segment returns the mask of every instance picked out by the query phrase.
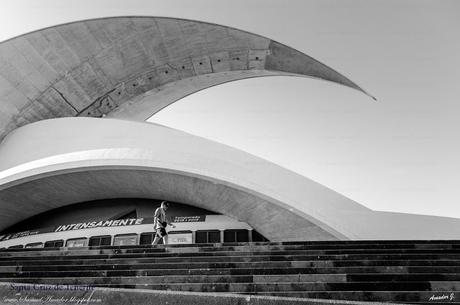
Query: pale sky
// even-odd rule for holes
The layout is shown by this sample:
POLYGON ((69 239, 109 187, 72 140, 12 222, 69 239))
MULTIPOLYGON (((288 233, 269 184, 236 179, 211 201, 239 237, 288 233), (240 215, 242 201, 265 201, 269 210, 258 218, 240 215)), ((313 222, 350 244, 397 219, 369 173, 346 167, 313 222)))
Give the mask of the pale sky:
POLYGON ((132 15, 165 16, 206 21, 237 28, 265 36, 299 50, 319 60, 348 77, 377 98, 377 102, 354 90, 329 83, 305 78, 271 77, 234 82, 208 89, 185 98, 155 115, 150 121, 178 129, 238 148, 278 164, 316 181, 374 210, 460 217, 460 122, 459 117, 460 75, 460 1, 345 1, 296 1, 290 0, 236 1, 197 0, 171 1, 137 0, 123 1, 71 0, 16 0, 0 2, 0 41, 34 30, 67 22, 99 17, 132 15))

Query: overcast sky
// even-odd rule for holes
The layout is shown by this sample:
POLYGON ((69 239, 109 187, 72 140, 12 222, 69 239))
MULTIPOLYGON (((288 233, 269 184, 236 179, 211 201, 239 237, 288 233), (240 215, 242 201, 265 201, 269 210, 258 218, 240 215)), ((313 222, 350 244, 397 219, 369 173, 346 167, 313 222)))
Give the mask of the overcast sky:
POLYGON ((329 83, 305 78, 271 77, 239 81, 208 89, 183 99, 155 115, 151 121, 230 145, 266 159, 306 176, 372 209, 377 210, 460 217, 460 104, 460 1, 294 1, 278 0, 249 1, 198 1, 157 1, 37 0, 23 1, 1 1, 0 12, 0 41, 34 30, 66 22, 110 16, 137 15, 178 17, 211 22, 237 28, 265 36, 299 50, 319 60, 348 77, 377 98, 377 102, 354 90, 329 83))

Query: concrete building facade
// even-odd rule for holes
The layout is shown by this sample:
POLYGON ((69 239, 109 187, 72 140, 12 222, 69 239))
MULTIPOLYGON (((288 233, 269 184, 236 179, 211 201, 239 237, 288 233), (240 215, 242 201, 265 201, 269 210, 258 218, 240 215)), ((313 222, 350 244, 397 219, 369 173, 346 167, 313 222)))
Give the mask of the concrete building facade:
POLYGON ((58 26, 23 35, 0 44, 0 159, 0 231, 36 215, 74 204, 96 200, 120 198, 141 198, 179 202, 226 216, 248 225, 271 241, 358 239, 456 239, 460 230, 460 219, 373 211, 309 179, 262 159, 230 147, 163 126, 144 122, 150 116, 186 95, 222 83, 252 77, 279 75, 310 77, 333 82, 367 93, 344 76, 305 54, 264 37, 227 27, 195 21, 166 18, 121 17, 83 21, 58 26))

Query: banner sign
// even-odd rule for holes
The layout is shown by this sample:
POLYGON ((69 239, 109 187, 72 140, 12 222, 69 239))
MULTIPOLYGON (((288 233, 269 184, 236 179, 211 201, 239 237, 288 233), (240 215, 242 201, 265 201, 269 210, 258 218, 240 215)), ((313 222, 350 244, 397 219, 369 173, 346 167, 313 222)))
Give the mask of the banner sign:
MULTIPOLYGON (((0 235, 0 241, 4 241, 12 239, 45 233, 54 232, 63 232, 75 230, 94 228, 103 227, 114 227, 127 226, 147 224, 154 224, 154 217, 148 217, 146 218, 135 218, 116 220, 106 220, 60 225, 56 227, 50 227, 16 233, 3 235, 0 235)), ((188 222, 204 222, 206 219, 206 215, 201 215, 197 216, 175 216, 172 221, 173 223, 188 222)), ((187 243, 189 240, 187 236, 187 243)))
POLYGON ((41 230, 27 231, 11 234, 1 235, 0 237, 0 241, 4 241, 12 239, 34 235, 47 232, 51 232, 51 228, 47 229, 49 230, 41 230))
POLYGON ((0 235, 0 242, 3 241, 34 235, 53 232, 62 232, 89 228, 106 227, 112 227, 127 226, 145 224, 153 224, 153 218, 131 218, 133 219, 111 220, 96 221, 90 222, 78 223, 72 224, 60 225, 56 227, 52 227, 42 228, 30 231, 24 231, 22 232, 3 235, 0 235))
POLYGON ((84 229, 90 228, 105 227, 117 227, 124 226, 139 225, 153 223, 153 218, 130 218, 132 219, 111 220, 97 221, 80 223, 65 225, 61 225, 55 228, 54 232, 59 232, 84 229))
POLYGON ((206 215, 201 215, 197 216, 175 216, 172 222, 174 223, 183 222, 204 222, 206 218, 206 215))

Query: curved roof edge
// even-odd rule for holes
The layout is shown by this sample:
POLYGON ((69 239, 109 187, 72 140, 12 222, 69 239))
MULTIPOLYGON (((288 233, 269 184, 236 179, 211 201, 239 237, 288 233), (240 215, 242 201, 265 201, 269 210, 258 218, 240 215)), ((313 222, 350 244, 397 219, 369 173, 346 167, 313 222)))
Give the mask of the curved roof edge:
POLYGON ((341 74, 309 56, 289 47, 265 37, 229 27, 198 21, 165 17, 142 17, 130 16, 94 19, 72 22, 27 33, 0 43, 0 90, 3 104, 0 125, 0 139, 15 128, 37 121, 51 118, 80 116, 99 117, 107 115, 128 119, 146 117, 185 96, 208 87, 234 80, 271 75, 295 75, 329 81, 358 90, 370 96, 367 92, 341 74), (148 110, 135 105, 145 95, 153 96, 155 101, 148 104, 148 110))
POLYGON ((155 190, 173 189, 164 196, 175 196, 174 192, 183 194, 183 198, 168 198, 188 203, 208 202, 208 209, 237 217, 274 239, 300 240, 310 233, 312 239, 347 239, 346 235, 325 222, 329 210, 345 210, 367 211, 368 209, 314 182, 271 163, 238 150, 176 130, 153 124, 107 119, 68 118, 38 122, 16 130, 0 146, 1 165, 0 180, 0 204, 4 217, 0 222, 4 225, 50 208, 82 201, 120 196, 153 196, 155 190), (278 225, 286 227, 286 232, 278 230, 278 225), (212 206, 220 202, 226 202, 222 207, 212 206), (236 213, 240 204, 247 207, 236 213), (32 149, 39 142, 42 149, 32 149), (292 224, 282 223, 282 218, 292 224), (30 207, 24 206, 24 202, 29 202, 30 207), (140 192, 133 194, 133 190, 140 192))
POLYGON ((163 198, 173 201, 188 203, 240 219, 274 240, 363 239, 452 239, 460 229, 460 219, 373 211, 315 182, 269 162, 236 149, 160 125, 108 119, 68 118, 40 122, 15 130, 0 147, 0 193, 0 224, 4 225, 58 206, 94 199, 119 197, 163 198), (44 149, 36 150, 38 143, 44 149))
MULTIPOLYGON (((180 20, 188 22, 197 22, 214 26, 224 26, 219 24, 211 22, 193 20, 193 19, 171 17, 167 16, 158 16, 136 15, 121 15, 117 16, 110 16, 98 18, 90 18, 67 22, 54 25, 20 34, 0 42, 0 45, 15 39, 43 31, 52 29, 59 27, 71 25, 83 22, 87 22, 95 20, 107 20, 121 18, 156 18, 176 20, 180 20)), ((301 66, 303 61, 299 57, 304 57, 304 56, 320 65, 327 66, 319 61, 293 48, 287 46, 262 35, 257 34, 229 26, 225 26, 226 28, 231 29, 266 39, 269 39, 275 45, 270 48, 277 49, 278 53, 292 53, 288 55, 296 57, 296 62, 299 58, 301 66)), ((376 101, 378 99, 347 78, 343 76, 342 81, 331 79, 323 79, 329 81, 338 83, 355 89, 362 92, 376 101)), ((285 71, 281 65, 279 70, 275 68, 273 70, 293 73, 291 71, 285 71)), ((340 73, 330 68, 329 67, 331 74, 335 74, 340 75, 340 73)), ((292 67, 300 71, 302 71, 302 67, 292 67)), ((280 64, 274 60, 273 65, 275 66, 280 64)), ((293 65, 293 62, 289 63, 293 65)), ((305 74, 300 72, 299 74, 305 74)))

